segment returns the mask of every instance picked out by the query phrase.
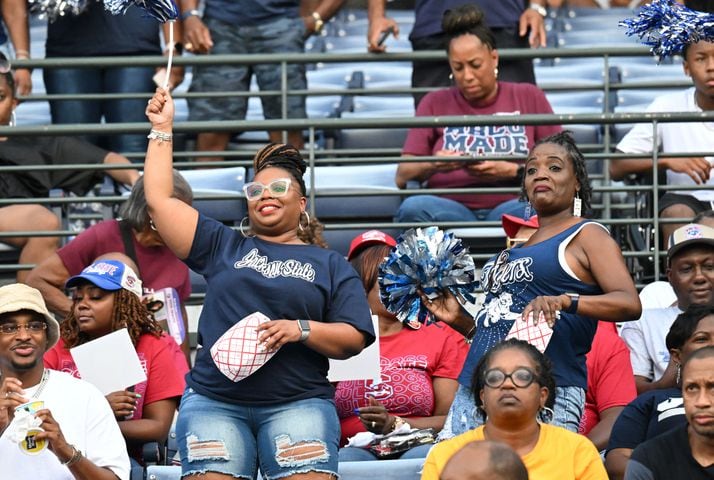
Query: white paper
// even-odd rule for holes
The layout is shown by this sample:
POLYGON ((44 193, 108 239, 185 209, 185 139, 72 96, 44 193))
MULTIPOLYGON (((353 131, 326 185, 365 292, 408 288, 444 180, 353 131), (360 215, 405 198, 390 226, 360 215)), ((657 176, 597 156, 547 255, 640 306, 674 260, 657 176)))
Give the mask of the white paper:
POLYGON ((345 360, 329 359, 329 366, 328 379, 332 382, 352 380, 371 380, 375 382, 381 382, 378 317, 372 314, 372 322, 376 338, 374 342, 357 355, 345 360))
POLYGON ((124 328, 101 337, 71 349, 70 351, 82 379, 95 385, 104 395, 125 389, 147 380, 147 377, 126 328, 124 328))

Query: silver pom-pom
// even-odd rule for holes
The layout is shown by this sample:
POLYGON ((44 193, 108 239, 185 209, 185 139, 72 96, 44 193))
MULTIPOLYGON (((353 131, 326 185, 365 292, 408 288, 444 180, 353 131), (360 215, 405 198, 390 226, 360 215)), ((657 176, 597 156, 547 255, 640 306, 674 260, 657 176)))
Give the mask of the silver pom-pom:
POLYGON ((88 5, 88 0, 28 0, 28 8, 29 12, 36 15, 42 19, 46 18, 49 22, 53 22, 58 18, 67 15, 78 15, 84 12, 88 5))
POLYGON ((179 12, 174 0, 104 0, 104 5, 107 10, 116 15, 124 13, 130 6, 135 5, 144 10, 150 16, 162 23, 178 18, 179 12))
POLYGON ((640 37, 642 43, 651 47, 651 52, 661 59, 681 53, 687 45, 701 41, 714 42, 714 15, 689 9, 683 5, 672 0, 655 0, 640 9, 637 17, 621 21, 619 25, 627 27, 626 35, 640 37))
POLYGON ((404 323, 418 323, 429 324, 435 321, 433 316, 422 303, 418 291, 422 291, 431 299, 447 289, 462 303, 475 301, 473 293, 477 286, 474 263, 460 239, 435 227, 411 229, 400 236, 390 254, 380 266, 378 280, 382 303, 404 323))

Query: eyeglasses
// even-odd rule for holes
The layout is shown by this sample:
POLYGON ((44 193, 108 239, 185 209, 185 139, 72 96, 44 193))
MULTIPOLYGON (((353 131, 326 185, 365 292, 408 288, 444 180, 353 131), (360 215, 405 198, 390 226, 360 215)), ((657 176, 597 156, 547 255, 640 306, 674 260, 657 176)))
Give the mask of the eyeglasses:
POLYGON ((267 189, 273 197, 282 197, 288 194, 291 183, 291 178, 281 178, 274 180, 267 185, 265 185, 259 182, 251 182, 243 185, 243 191, 248 201, 254 201, 260 198, 265 190, 267 189))
POLYGON ((43 331, 47 329, 47 323, 40 321, 33 321, 26 324, 22 324, 6 323, 0 324, 0 333, 6 335, 16 335, 19 331, 22 328, 31 333, 38 333, 43 331))
POLYGON ((497 368, 491 369, 485 372, 484 377, 484 381, 485 385, 491 388, 498 388, 502 386, 507 378, 510 378, 514 385, 519 388, 525 388, 531 385, 534 381, 536 377, 535 373, 531 370, 527 368, 521 367, 508 374, 497 368))

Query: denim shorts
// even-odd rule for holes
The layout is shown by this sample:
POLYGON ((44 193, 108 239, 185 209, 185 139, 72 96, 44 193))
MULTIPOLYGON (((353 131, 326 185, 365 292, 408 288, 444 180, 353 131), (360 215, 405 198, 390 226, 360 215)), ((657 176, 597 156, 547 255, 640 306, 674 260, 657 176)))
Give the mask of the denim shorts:
MULTIPOLYGON (((209 28, 214 45, 211 54, 304 53, 305 26, 301 17, 296 18, 281 18, 275 21, 248 26, 237 26, 212 18, 204 19, 205 24, 209 28)), ((281 71, 280 64, 271 64, 257 64, 197 65, 193 67, 193 77, 189 92, 249 91, 252 74, 255 74, 260 90, 281 90, 281 71)), ((189 120, 196 121, 219 120, 243 120, 246 116, 248 97, 226 96, 210 98, 188 98, 189 120)), ((305 90, 307 86, 304 64, 287 63, 287 87, 291 90, 305 90)), ((281 96, 261 96, 264 118, 269 119, 282 119, 282 109, 281 96)), ((287 96, 287 118, 306 118, 305 96, 287 96)))
MULTIPOLYGON (((448 439, 484 424, 486 419, 483 411, 476 407, 471 389, 460 384, 446 418, 443 429, 439 432, 438 441, 448 439)), ((582 388, 574 386, 556 387, 555 404, 552 415, 539 415, 539 421, 564 428, 577 433, 584 410, 585 400, 585 392, 582 388)))
POLYGON ((224 474, 243 479, 256 478, 258 466, 265 480, 278 479, 299 473, 314 472, 330 473, 337 477, 340 426, 333 400, 322 399, 305 399, 277 405, 263 406, 244 406, 218 401, 199 394, 188 387, 183 396, 176 427, 182 467, 182 476, 212 472, 224 474))

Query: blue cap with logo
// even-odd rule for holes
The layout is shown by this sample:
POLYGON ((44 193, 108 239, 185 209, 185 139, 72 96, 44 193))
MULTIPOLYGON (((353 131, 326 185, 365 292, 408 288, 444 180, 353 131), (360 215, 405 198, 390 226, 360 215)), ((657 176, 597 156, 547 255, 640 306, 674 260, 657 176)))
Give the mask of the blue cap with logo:
POLYGON ((110 291, 115 291, 123 288, 135 294, 141 299, 143 293, 142 288, 142 283, 133 269, 121 262, 116 260, 101 260, 95 262, 86 268, 79 274, 69 278, 66 283, 66 288, 70 288, 75 286, 83 281, 88 281, 100 288, 110 291))

